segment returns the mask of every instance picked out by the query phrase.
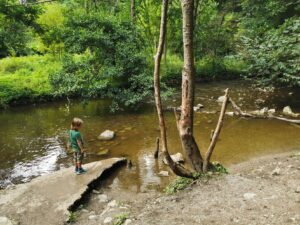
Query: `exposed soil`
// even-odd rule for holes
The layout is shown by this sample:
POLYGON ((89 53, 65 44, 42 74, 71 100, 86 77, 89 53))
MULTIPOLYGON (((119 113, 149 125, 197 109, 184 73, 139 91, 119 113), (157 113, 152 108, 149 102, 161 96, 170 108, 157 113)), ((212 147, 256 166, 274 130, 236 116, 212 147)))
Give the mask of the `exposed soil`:
POLYGON ((215 224, 230 225, 234 224, 253 225, 271 225, 300 224, 300 151, 287 154, 275 155, 251 160, 231 167, 230 174, 217 177, 212 179, 207 182, 202 181, 198 181, 185 190, 173 195, 167 195, 163 193, 152 192, 140 193, 127 192, 106 187, 94 192, 91 197, 89 203, 80 210, 76 212, 77 216, 75 224, 95 225, 104 224, 112 224, 114 220, 118 215, 123 215, 127 214, 129 218, 125 223, 128 224, 149 225, 206 224, 204 225, 215 224), (103 193, 108 199, 103 198, 103 193))

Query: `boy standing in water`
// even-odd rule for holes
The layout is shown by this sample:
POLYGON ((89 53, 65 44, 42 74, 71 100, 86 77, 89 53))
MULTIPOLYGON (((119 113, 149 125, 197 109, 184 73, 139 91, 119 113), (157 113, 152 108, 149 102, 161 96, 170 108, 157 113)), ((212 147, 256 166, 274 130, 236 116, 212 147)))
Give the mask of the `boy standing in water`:
POLYGON ((74 118, 72 121, 71 126, 71 130, 69 131, 69 135, 70 147, 72 148, 73 152, 74 162, 75 168, 75 172, 78 176, 79 175, 86 172, 87 171, 82 168, 82 162, 84 154, 83 140, 81 135, 80 130, 83 124, 83 121, 79 118, 74 118))

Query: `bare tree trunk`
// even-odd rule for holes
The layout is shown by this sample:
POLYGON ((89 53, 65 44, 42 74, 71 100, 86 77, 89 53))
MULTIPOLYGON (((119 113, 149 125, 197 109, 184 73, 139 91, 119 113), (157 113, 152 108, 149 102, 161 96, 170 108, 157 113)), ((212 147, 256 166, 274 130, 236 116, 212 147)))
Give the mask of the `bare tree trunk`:
POLYGON ((135 19, 135 0, 131 0, 131 19, 133 23, 135 19))
POLYGON ((217 125, 212 137, 210 145, 207 151, 203 165, 203 172, 206 173, 208 168, 209 162, 210 164, 210 159, 216 144, 223 125, 223 122, 228 101, 229 97, 228 96, 228 89, 226 89, 225 92, 225 98, 223 102, 219 118, 217 125))
POLYGON ((183 17, 183 40, 184 60, 184 64, 182 74, 182 103, 181 107, 182 109, 180 119, 178 122, 178 127, 181 140, 182 146, 187 156, 187 158, 193 169, 198 172, 202 172, 202 167, 203 161, 198 147, 193 135, 193 113, 194 100, 195 72, 194 61, 193 44, 193 40, 194 8, 194 0, 181 0, 182 11, 183 17))
POLYGON ((179 164, 175 164, 168 152, 166 130, 164 117, 162 107, 160 91, 160 67, 163 50, 166 33, 167 12, 168 8, 168 0, 162 0, 162 7, 161 18, 160 33, 159 42, 157 50, 157 54, 155 55, 154 78, 155 101, 159 120, 160 132, 162 147, 162 152, 168 164, 174 173, 180 176, 188 177, 192 177, 192 173, 180 165, 179 164))

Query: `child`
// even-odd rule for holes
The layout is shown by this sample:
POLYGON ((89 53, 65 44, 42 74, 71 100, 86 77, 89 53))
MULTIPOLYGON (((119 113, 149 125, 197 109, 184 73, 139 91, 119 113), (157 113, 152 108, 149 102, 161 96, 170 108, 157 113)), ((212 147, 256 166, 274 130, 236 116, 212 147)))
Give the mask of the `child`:
POLYGON ((74 118, 72 121, 71 125, 71 129, 69 132, 69 142, 70 146, 73 151, 74 162, 75 168, 75 172, 78 176, 79 175, 86 172, 87 171, 82 168, 82 163, 84 152, 83 142, 80 131, 79 131, 81 128, 83 124, 83 121, 79 118, 74 118))

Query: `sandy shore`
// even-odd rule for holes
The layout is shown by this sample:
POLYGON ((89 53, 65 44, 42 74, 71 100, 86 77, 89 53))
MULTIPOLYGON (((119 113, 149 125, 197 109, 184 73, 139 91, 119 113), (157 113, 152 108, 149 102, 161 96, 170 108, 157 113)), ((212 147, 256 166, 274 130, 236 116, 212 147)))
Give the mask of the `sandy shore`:
POLYGON ((230 174, 211 179, 207 182, 199 181, 190 186, 185 190, 171 196, 161 193, 134 193, 106 188, 93 192, 89 201, 82 209, 76 212, 76 220, 75 224, 95 225, 104 224, 112 224, 118 217, 123 219, 128 218, 124 224, 167 225, 219 224, 226 225, 238 224, 249 225, 271 225, 300 224, 300 151, 296 151, 292 153, 267 156, 250 160, 241 164, 235 165, 230 168, 230 174))

